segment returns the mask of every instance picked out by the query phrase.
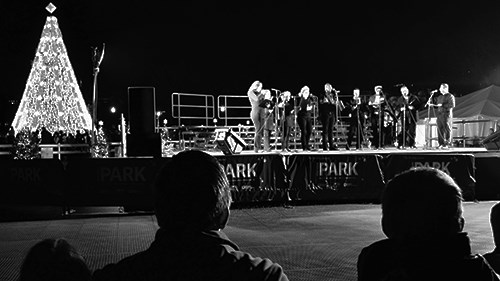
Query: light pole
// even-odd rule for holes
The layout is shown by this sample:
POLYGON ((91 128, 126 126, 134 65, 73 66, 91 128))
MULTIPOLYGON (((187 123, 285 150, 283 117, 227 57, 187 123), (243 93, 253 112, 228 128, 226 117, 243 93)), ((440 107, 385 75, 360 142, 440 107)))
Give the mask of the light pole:
POLYGON ((91 132, 92 140, 92 144, 96 144, 95 123, 97 119, 97 101, 98 97, 97 90, 97 77, 100 69, 99 68, 102 61, 103 60, 105 44, 103 42, 103 45, 102 50, 99 51, 97 47, 93 47, 93 58, 92 56, 93 64, 93 74, 94 78, 93 83, 93 99, 92 108, 93 112, 92 119, 92 128, 91 132))
POLYGON ((165 111, 157 111, 156 114, 156 130, 155 130, 157 133, 160 132, 160 118, 163 113, 165 113, 165 111))

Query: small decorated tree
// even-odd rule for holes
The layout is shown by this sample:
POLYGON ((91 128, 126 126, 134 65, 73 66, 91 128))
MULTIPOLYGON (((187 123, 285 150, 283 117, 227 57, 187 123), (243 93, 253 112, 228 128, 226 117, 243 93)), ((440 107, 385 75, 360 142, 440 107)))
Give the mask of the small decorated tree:
POLYGON ((39 147, 37 142, 35 142, 29 129, 23 128, 17 135, 15 139, 13 147, 13 151, 14 159, 28 160, 38 158, 40 157, 39 151, 39 147))
POLYGON ((109 153, 109 147, 106 136, 103 129, 102 125, 98 128, 96 136, 96 141, 92 146, 91 150, 93 159, 94 158, 107 158, 109 153))

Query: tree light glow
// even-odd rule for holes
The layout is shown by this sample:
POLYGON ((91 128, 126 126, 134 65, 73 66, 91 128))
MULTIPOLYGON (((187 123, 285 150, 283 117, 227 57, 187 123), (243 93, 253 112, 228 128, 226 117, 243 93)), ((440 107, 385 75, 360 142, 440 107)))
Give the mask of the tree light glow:
POLYGON ((58 26, 56 17, 48 16, 46 20, 23 95, 12 125, 16 132, 26 128, 32 131, 44 127, 51 133, 57 130, 62 130, 74 133, 78 130, 86 129, 90 130, 92 123, 91 117, 87 108, 78 84, 63 41, 61 32, 58 26))

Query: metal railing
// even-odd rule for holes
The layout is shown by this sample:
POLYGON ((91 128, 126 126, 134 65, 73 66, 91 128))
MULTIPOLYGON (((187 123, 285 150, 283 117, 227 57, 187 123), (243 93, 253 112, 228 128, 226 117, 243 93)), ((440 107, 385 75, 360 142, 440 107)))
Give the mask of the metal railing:
POLYGON ((212 123, 215 116, 215 103, 213 95, 202 94, 182 93, 173 93, 171 97, 171 107, 172 117, 177 119, 179 126, 183 125, 182 123, 183 119, 200 120, 204 121, 206 127, 207 126, 212 123))
POLYGON ((237 120, 237 122, 244 123, 243 125, 250 125, 251 122, 250 119, 251 106, 247 96, 229 95, 219 95, 217 98, 218 109, 217 113, 218 119, 222 121, 220 125, 223 126, 236 125, 238 124, 230 124, 229 120, 237 120))
MULTIPOLYGON (((61 160, 63 155, 67 155, 90 154, 90 145, 86 144, 39 144, 38 146, 40 149, 41 158, 54 158, 54 155, 57 159, 61 160)), ((119 142, 108 142, 110 152, 115 152, 111 157, 124 157, 123 151, 123 143, 119 142)), ((0 144, 0 155, 13 155, 14 144, 0 144)))

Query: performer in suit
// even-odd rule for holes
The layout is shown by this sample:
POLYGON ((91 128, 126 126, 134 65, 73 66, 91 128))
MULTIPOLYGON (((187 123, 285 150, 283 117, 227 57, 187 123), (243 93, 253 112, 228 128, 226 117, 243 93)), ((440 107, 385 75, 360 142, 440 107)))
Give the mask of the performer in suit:
POLYGON ((353 91, 353 96, 347 103, 346 107, 349 112, 349 129, 347 137, 346 149, 349 150, 354 137, 356 135, 356 149, 360 149, 363 141, 364 131, 364 116, 366 112, 366 104, 363 103, 360 96, 360 89, 356 87, 353 91))
POLYGON ((344 109, 344 105, 340 99, 339 101, 338 94, 340 92, 333 88, 329 82, 324 85, 325 93, 320 94, 318 98, 319 106, 319 113, 320 121, 322 125, 322 147, 324 151, 329 150, 338 150, 338 138, 333 138, 333 129, 335 125, 336 129, 338 132, 337 122, 338 124, 338 117, 343 109, 344 109))
POLYGON ((312 131, 312 117, 314 105, 313 97, 310 93, 308 86, 304 86, 301 90, 299 94, 300 99, 299 103, 299 107, 297 115, 297 120, 301 133, 301 144, 303 151, 311 150, 309 143, 312 131))
POLYGON ((281 115, 280 113, 281 118, 282 136, 282 151, 286 151, 290 152, 289 143, 291 129, 294 125, 294 105, 291 99, 291 93, 288 91, 284 91, 280 97, 280 101, 277 106, 281 111, 281 115))
POLYGON ((406 147, 415 148, 416 125, 418 118, 418 110, 420 106, 420 102, 419 98, 415 95, 410 93, 407 86, 402 86, 400 89, 402 95, 398 98, 396 107, 398 114, 397 114, 401 125, 401 129, 398 135, 398 150, 406 147))
POLYGON ((436 104, 432 104, 430 105, 437 108, 437 115, 436 113, 437 121, 438 141, 440 149, 449 149, 452 143, 451 137, 453 109, 455 106, 455 99, 454 95, 449 92, 449 85, 443 82, 440 86, 439 91, 441 94, 436 99, 436 104))
POLYGON ((261 124, 261 112, 264 109, 260 107, 260 103, 263 97, 262 90, 263 85, 260 81, 256 80, 251 85, 247 92, 248 97, 251 104, 251 109, 250 116, 253 123, 255 132, 254 139, 254 151, 257 152, 262 149, 263 124, 261 124))
POLYGON ((374 89, 375 93, 369 97, 368 105, 369 105, 370 122, 370 126, 372 133, 372 144, 375 149, 383 148, 383 135, 382 137, 383 130, 382 130, 384 119, 383 120, 384 114, 384 108, 386 103, 384 95, 382 93, 382 86, 375 86, 374 89))

